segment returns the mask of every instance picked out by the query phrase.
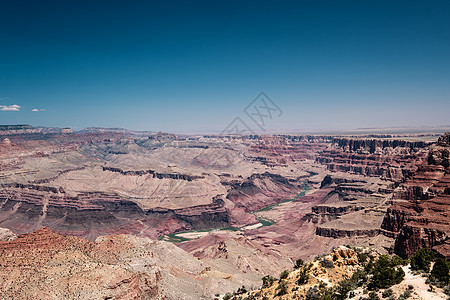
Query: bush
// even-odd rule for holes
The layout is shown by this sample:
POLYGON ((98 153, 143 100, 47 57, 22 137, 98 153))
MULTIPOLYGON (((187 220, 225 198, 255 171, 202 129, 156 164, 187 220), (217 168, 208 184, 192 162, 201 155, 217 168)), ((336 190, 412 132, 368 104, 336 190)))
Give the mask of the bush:
POLYGON ((289 272, 288 270, 284 270, 280 275, 280 280, 285 279, 289 276, 289 272))
POLYGON ((365 271, 361 270, 358 270, 354 272, 351 278, 351 279, 356 285, 358 287, 362 286, 363 284, 367 282, 368 279, 367 274, 365 271))
POLYGON ((449 296, 450 296, 450 285, 448 285, 443 288, 445 294, 449 296))
POLYGON ((301 268, 304 264, 304 261, 301 259, 297 259, 294 265, 294 268, 297 269, 301 268))
POLYGON ((358 262, 361 264, 363 264, 367 262, 368 258, 368 254, 364 252, 359 253, 357 254, 358 262))
POLYGON ((385 289, 390 287, 393 285, 400 283, 403 279, 405 274, 403 269, 393 267, 391 259, 386 255, 381 255, 374 265, 373 269, 371 273, 373 274, 371 281, 368 286, 370 290, 385 289))
POLYGON ((277 288, 279 290, 277 294, 277 296, 282 296, 287 294, 288 293, 286 281, 285 283, 284 281, 280 283, 277 288))
POLYGON ((320 298, 320 293, 319 289, 315 286, 309 289, 306 294, 306 299, 309 300, 319 300, 320 298))
POLYGON ((247 288, 246 290, 245 286, 241 286, 243 287, 238 288, 237 292, 235 294, 237 295, 247 293, 247 288))
POLYGON ((393 295, 393 293, 392 289, 387 289, 383 291, 382 296, 383 298, 387 298, 393 295))
POLYGON ((302 269, 299 273, 297 283, 299 285, 303 285, 307 283, 309 279, 309 276, 306 269, 302 269))
POLYGON ((263 286, 261 287, 265 288, 271 286, 277 279, 269 275, 267 275, 262 278, 263 284, 263 286))
POLYGON ((229 300, 234 296, 230 293, 226 293, 223 298, 223 300, 229 300))
POLYGON ((410 290, 406 290, 402 295, 406 298, 407 298, 411 297, 412 293, 412 291, 410 290))
POLYGON ((411 264, 411 269, 414 270, 422 270, 426 272, 430 272, 430 265, 431 263, 434 259, 434 253, 429 250, 425 248, 421 249, 419 249, 415 254, 411 256, 410 260, 411 264))
POLYGON ((404 259, 403 259, 399 256, 398 255, 394 255, 392 258, 392 265, 395 266, 401 266, 399 265, 403 266, 408 265, 408 260, 404 259))
POLYGON ((322 259, 320 263, 323 266, 321 267, 329 268, 333 268, 334 266, 334 264, 332 260, 327 259, 323 258, 325 259, 322 259))
POLYGON ((374 292, 373 291, 369 293, 369 299, 372 300, 378 300, 380 299, 378 295, 374 292))
POLYGON ((442 259, 438 259, 434 265, 431 274, 437 281, 445 283, 445 284, 449 282, 450 278, 449 273, 449 264, 446 260, 442 259))

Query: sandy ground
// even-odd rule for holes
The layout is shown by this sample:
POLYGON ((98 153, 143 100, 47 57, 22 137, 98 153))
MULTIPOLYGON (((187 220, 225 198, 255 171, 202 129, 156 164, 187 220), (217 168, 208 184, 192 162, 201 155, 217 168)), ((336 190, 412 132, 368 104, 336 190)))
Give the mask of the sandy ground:
MULTIPOLYGON (((448 299, 446 295, 444 294, 442 289, 435 288, 434 292, 428 292, 429 285, 425 283, 426 278, 419 275, 414 275, 410 269, 410 265, 403 267, 401 268, 404 270, 405 274, 404 280, 399 284, 391 287, 392 291, 393 291, 396 298, 402 294, 407 290, 409 285, 411 285, 414 287, 410 299, 421 300, 437 300, 448 299)), ((365 296, 362 288, 358 288, 358 289, 354 291, 355 295, 356 296, 350 299, 358 299, 363 296, 365 296)), ((381 297, 381 290, 378 295, 381 297)))
POLYGON ((415 275, 411 272, 410 265, 402 267, 405 273, 405 277, 403 282, 396 286, 392 288, 394 292, 399 291, 402 293, 410 285, 414 286, 414 292, 411 299, 435 300, 442 299, 447 299, 447 296, 443 293, 442 289, 435 288, 434 292, 428 292, 429 285, 425 283, 426 278, 419 275, 415 275))

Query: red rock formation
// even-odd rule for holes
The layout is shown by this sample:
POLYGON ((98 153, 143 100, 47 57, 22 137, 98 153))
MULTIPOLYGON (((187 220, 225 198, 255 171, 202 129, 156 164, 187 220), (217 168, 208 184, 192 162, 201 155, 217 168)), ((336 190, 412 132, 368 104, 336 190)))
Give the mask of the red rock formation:
POLYGON ((424 163, 412 177, 398 187, 394 192, 393 206, 389 208, 383 222, 382 227, 384 234, 396 237, 394 252, 406 258, 419 249, 424 247, 435 250, 443 256, 450 258, 448 233, 450 232, 450 198, 449 194, 450 186, 450 170, 448 164, 448 156, 449 150, 448 141, 449 133, 448 133, 440 138, 437 145, 432 148, 429 153, 427 162, 424 163))
POLYGON ((323 149, 327 147, 327 143, 331 140, 331 136, 300 136, 280 135, 278 136, 258 136, 256 143, 252 143, 249 148, 249 152, 252 156, 252 160, 260 162, 270 167, 277 166, 287 166, 290 162, 308 160, 314 160, 323 149))
POLYGON ((13 184, 0 191, 0 225, 11 229, 17 233, 25 233, 33 231, 42 226, 48 226, 59 233, 67 235, 73 235, 87 238, 93 240, 100 235, 115 233, 122 233, 137 234, 141 232, 148 232, 144 236, 155 238, 163 234, 167 234, 178 231, 216 227, 229 227, 229 218, 222 199, 216 198, 210 205, 202 205, 173 210, 171 209, 159 208, 143 211, 135 202, 113 195, 102 193, 81 193, 74 197, 67 195, 56 189, 43 186, 13 184))
POLYGON ((345 172, 370 176, 379 176, 384 179, 400 182, 408 175, 416 170, 417 166, 421 164, 422 160, 426 157, 428 144, 423 142, 410 142, 399 140, 352 139, 346 138, 333 138, 330 148, 324 149, 321 155, 317 157, 316 161, 327 166, 330 171, 345 172))

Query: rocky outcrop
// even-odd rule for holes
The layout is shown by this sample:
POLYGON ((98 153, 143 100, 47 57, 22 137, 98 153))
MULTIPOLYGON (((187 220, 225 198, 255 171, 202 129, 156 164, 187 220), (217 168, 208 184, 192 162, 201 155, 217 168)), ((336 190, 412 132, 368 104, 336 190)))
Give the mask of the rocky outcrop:
POLYGON ((368 229, 366 230, 362 229, 352 230, 342 229, 332 228, 328 228, 320 227, 320 226, 316 228, 316 235, 325 237, 338 238, 343 238, 360 237, 364 236, 365 237, 373 237, 379 234, 380 233, 380 229, 368 229))
POLYGON ((301 136, 280 135, 276 136, 257 136, 254 143, 251 144, 249 148, 249 152, 253 161, 258 162, 270 167, 281 166, 287 166, 291 163, 297 161, 314 160, 321 151, 327 147, 327 143, 332 139, 330 136, 301 136))
MULTIPOLYGON (((382 228, 396 237, 394 248, 395 253, 404 257, 408 257, 420 248, 427 248, 432 249, 436 246, 448 243, 448 234, 450 231, 450 220, 448 213, 450 206, 450 197, 437 197, 429 200, 398 201, 390 208, 385 216, 382 224, 382 228)), ((443 256, 448 257, 450 253, 441 253, 443 256)))
POLYGON ((333 138, 331 142, 331 146, 323 151, 316 159, 317 163, 325 164, 330 171, 354 173, 372 177, 378 176, 384 179, 393 181, 400 182, 407 176, 413 172, 426 156, 427 150, 429 143, 421 142, 410 142, 402 140, 359 139, 341 138, 333 138))
POLYGON ((100 193, 81 193, 74 197, 63 193, 56 193, 52 190, 40 189, 26 189, 20 186, 13 186, 16 187, 0 190, 0 225, 20 234, 35 230, 41 226, 47 226, 60 233, 84 237, 93 240, 99 235, 113 233, 122 233, 137 234, 147 229, 152 229, 147 235, 156 238, 161 235, 183 230, 199 229, 215 227, 219 228, 229 226, 229 216, 223 201, 218 197, 214 198, 212 204, 176 209, 157 208, 144 211, 134 202, 115 195, 100 193))
POLYGON ((442 257, 450 257, 449 247, 445 246, 449 243, 448 233, 450 232, 450 196, 448 195, 450 180, 450 170, 448 164, 448 152, 450 148, 447 145, 449 133, 447 133, 439 139, 438 143, 430 149, 428 156, 428 160, 407 180, 403 183, 394 191, 393 206, 389 208, 384 218, 382 225, 383 233, 396 237, 394 248, 394 252, 404 257, 408 257, 420 248, 429 248, 439 252, 442 257))
POLYGON ((0 228, 0 241, 9 241, 13 240, 17 237, 11 230, 4 228, 0 228))
POLYGON ((172 173, 159 173, 153 170, 133 170, 125 171, 119 168, 113 167, 102 167, 104 172, 105 171, 116 172, 121 174, 124 175, 135 175, 140 176, 144 175, 149 174, 153 175, 153 178, 163 179, 166 178, 178 180, 183 180, 190 181, 205 178, 202 176, 197 176, 184 174, 172 173))
POLYGON ((445 147, 450 147, 450 132, 446 132, 445 134, 440 137, 439 138, 437 144, 438 146, 445 147))

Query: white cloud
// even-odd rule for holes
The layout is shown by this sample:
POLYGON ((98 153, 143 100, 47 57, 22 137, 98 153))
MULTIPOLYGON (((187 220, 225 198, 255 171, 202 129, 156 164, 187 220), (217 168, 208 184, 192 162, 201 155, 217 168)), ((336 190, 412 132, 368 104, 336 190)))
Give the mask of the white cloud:
POLYGON ((0 105, 0 111, 20 111, 21 106, 17 105, 11 105, 7 106, 3 105, 0 105))
POLYGON ((46 111, 44 110, 46 109, 35 109, 37 108, 33 109, 32 108, 32 112, 46 111))

